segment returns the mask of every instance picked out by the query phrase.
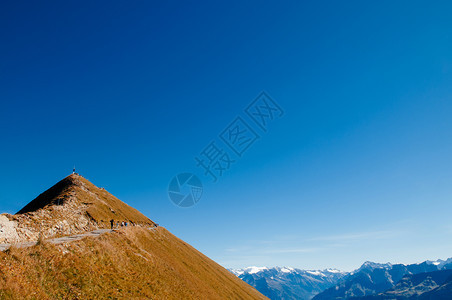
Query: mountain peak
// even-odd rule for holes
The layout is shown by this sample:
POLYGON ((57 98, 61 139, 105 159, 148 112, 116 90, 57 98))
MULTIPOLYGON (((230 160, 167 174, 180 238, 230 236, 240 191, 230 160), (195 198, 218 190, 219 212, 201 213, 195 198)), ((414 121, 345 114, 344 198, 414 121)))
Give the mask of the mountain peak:
POLYGON ((371 262, 372 261, 367 261, 362 264, 362 265, 358 270, 358 271, 364 269, 374 269, 381 268, 386 269, 391 267, 393 265, 390 263, 384 263, 386 264, 371 262))
POLYGON ((8 234, 0 232, 0 241, 7 242, 15 242, 37 240, 40 235, 46 238, 57 235, 63 235, 76 234, 95 229, 112 227, 110 221, 114 219, 114 225, 118 222, 127 222, 131 224, 152 227, 156 224, 138 211, 120 200, 102 188, 97 187, 84 177, 75 173, 66 177, 41 194, 25 206, 15 215, 4 214, 0 219, 1 227, 9 228, 8 234))

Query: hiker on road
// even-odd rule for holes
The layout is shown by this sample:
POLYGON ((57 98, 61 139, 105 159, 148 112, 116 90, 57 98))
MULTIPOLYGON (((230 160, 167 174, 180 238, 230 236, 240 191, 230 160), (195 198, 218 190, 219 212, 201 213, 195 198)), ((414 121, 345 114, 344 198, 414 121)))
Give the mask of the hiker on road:
POLYGON ((114 221, 112 218, 110 221, 111 225, 111 229, 113 229, 114 225, 114 221))

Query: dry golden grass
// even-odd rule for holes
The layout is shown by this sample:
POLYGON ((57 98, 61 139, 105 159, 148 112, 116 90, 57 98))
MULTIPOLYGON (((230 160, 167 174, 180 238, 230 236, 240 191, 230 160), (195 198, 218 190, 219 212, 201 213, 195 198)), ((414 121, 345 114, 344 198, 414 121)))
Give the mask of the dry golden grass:
POLYGON ((21 249, 13 248, 4 253, 0 253, 0 299, 179 299, 266 299, 264 296, 192 247, 176 237, 162 227, 152 230, 139 227, 127 227, 113 233, 105 234, 97 238, 89 238, 63 245, 54 245, 43 242, 33 247, 21 249))

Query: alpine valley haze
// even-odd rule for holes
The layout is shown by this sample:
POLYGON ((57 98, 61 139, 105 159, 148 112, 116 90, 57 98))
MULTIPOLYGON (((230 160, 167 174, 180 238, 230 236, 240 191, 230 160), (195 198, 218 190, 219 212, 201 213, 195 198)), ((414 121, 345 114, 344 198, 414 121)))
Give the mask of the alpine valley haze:
POLYGON ((228 271, 133 208, 124 203, 103 189, 97 187, 81 176, 73 174, 62 180, 32 201, 15 215, 4 214, 0 215, 0 241, 4 250, 0 255, 0 299, 261 299, 267 298, 228 271), (116 221, 126 221, 129 225, 110 230, 112 219, 116 221), (93 231, 106 233, 87 236, 82 235, 93 231), (68 240, 57 239, 68 235, 68 240))

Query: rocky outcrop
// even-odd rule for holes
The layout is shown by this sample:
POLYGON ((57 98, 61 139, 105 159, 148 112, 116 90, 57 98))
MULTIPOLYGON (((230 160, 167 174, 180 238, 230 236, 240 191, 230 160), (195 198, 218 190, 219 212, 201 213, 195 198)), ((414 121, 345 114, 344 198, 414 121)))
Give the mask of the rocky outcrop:
POLYGON ((29 241, 37 241, 39 237, 46 238, 59 236, 76 234, 97 229, 99 228, 98 224, 89 218, 85 211, 86 207, 79 206, 75 200, 65 202, 63 205, 42 209, 24 214, 10 215, 0 215, 0 243, 17 243, 29 241))
POLYGON ((11 221, 10 219, 10 215, 5 214, 1 214, 0 217, 0 243, 12 243, 19 242, 20 238, 17 232, 17 222, 15 221, 11 221))

